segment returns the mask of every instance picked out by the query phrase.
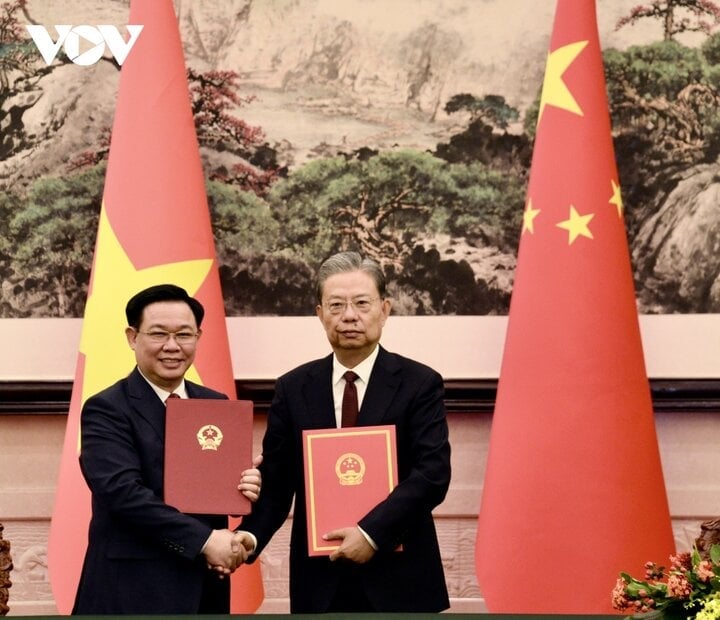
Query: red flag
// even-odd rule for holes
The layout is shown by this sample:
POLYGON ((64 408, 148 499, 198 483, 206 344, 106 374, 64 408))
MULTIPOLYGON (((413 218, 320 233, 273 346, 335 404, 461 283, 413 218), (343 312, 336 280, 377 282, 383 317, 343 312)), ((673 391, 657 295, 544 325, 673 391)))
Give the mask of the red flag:
MULTIPOLYGON (((148 286, 165 282, 177 283, 202 302, 206 310, 202 342, 187 378, 235 396, 235 391, 222 296, 199 151, 190 104, 183 52, 172 0, 132 0, 129 22, 144 27, 122 68, 91 279, 83 326, 50 534, 48 554, 51 583, 59 613, 68 614, 72 609, 87 541, 87 530, 90 514, 90 493, 80 473, 78 462, 80 409, 87 398, 127 374, 134 367, 134 358, 124 336, 126 301, 136 292, 148 286)), ((233 613, 254 612, 262 601, 263 591, 259 565, 243 566, 233 577, 233 613)))
POLYGON ((543 89, 503 360, 501 369, 476 541, 476 569, 480 588, 490 612, 549 613, 612 613, 611 593, 620 571, 641 572, 645 561, 668 557, 674 547, 639 328, 633 282, 614 155, 594 0, 558 0, 543 89))

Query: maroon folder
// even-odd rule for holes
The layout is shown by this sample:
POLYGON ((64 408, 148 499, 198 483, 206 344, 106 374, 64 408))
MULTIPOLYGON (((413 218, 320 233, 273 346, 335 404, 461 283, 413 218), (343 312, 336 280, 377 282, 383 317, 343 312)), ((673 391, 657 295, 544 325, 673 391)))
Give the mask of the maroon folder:
POLYGON ((376 505, 387 498, 398 482, 395 425, 373 426, 303 431, 306 504, 308 527, 308 551, 310 556, 330 555, 340 544, 339 540, 324 541, 322 536, 332 530, 347 527, 352 527, 376 505))
POLYGON ((186 513, 241 515, 250 513, 250 502, 237 488, 241 480, 241 472, 252 465, 252 437, 253 401, 209 399, 169 399, 167 403, 166 418, 164 473, 164 502, 186 513))

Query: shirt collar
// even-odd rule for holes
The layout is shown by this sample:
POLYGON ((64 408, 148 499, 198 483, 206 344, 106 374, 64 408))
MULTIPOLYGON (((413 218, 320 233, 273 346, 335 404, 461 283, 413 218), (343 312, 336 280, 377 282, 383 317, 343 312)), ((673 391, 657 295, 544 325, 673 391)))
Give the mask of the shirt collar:
POLYGON ((355 367, 351 369, 346 368, 338 361, 337 356, 333 353, 333 371, 332 382, 334 386, 342 377, 347 370, 351 370, 356 373, 361 381, 363 381, 365 385, 367 385, 375 362, 379 352, 379 347, 377 344, 372 353, 355 367))
MULTIPOLYGON (((171 392, 168 391, 156 385, 145 376, 139 368, 137 369, 140 374, 147 382, 153 390, 161 400, 163 402, 165 402, 171 392)), ((185 381, 183 377, 180 385, 173 392, 177 394, 182 398, 188 398, 185 381)))

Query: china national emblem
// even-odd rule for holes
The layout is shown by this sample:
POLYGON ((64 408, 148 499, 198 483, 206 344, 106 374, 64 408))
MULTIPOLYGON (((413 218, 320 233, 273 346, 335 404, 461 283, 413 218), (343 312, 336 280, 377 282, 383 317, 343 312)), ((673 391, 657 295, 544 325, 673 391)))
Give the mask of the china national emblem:
POLYGON ((346 453, 339 457, 335 466, 335 470, 341 485, 357 485, 362 484, 365 471, 365 464, 363 459, 359 455, 352 453, 346 453))

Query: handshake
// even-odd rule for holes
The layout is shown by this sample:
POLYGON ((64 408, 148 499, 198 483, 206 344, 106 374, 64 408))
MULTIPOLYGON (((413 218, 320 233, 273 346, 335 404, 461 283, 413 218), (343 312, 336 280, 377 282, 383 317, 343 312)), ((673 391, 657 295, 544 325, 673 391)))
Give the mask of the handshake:
POLYGON ((213 530, 203 550, 203 554, 207 562, 208 568, 217 572, 223 577, 232 573, 243 563, 247 560, 248 556, 254 551, 255 543, 254 537, 247 532, 241 530, 234 532, 228 529, 213 530))
MULTIPOLYGON (((233 531, 226 529, 213 530, 202 552, 205 557, 209 569, 217 571, 223 577, 232 573, 240 566, 255 549, 256 540, 250 533, 241 530, 233 531)), ((258 468, 262 462, 262 455, 257 455, 253 460, 252 468, 246 470, 241 473, 241 481, 237 488, 242 493, 253 503, 258 499, 261 487, 261 474, 258 468)))

